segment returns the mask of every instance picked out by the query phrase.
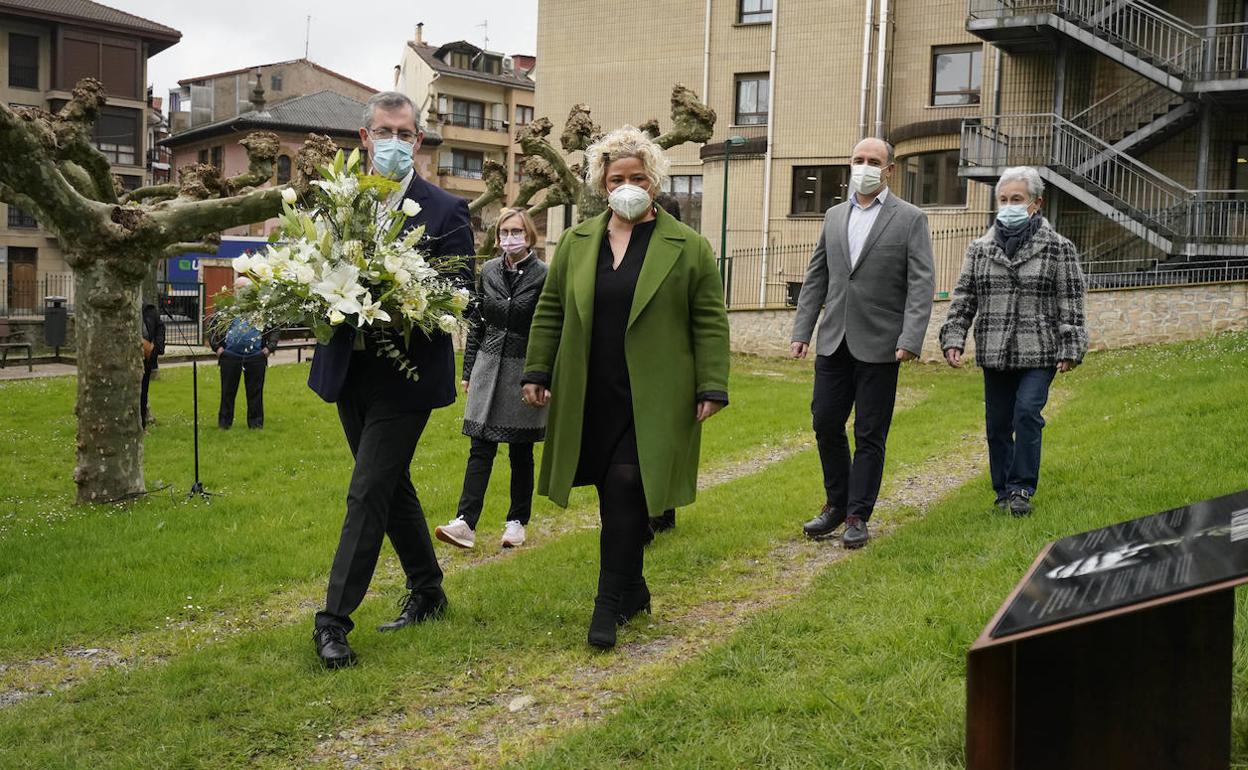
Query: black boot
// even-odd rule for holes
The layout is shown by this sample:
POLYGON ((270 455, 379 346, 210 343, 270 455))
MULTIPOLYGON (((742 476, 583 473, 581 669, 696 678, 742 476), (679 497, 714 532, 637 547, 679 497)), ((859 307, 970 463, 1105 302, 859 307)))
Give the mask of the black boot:
POLYGON ((641 612, 651 614, 651 595, 643 577, 639 584, 630 591, 626 593, 622 599, 617 621, 618 625, 624 625, 641 612))
POLYGON ((618 615, 618 610, 602 604, 596 601, 589 627, 587 640, 589 645, 599 649, 606 650, 613 648, 616 642, 616 630, 618 615))

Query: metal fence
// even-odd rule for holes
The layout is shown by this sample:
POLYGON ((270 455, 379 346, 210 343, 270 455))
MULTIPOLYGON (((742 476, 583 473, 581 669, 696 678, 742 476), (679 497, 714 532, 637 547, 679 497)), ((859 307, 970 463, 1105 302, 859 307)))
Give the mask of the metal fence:
MULTIPOLYGON (((730 309, 775 309, 795 306, 804 280, 806 268, 817 245, 812 243, 734 250, 725 265, 725 300, 730 309)), ((1165 261, 1151 256, 1153 252, 1144 242, 1134 239, 1132 245, 1141 253, 1124 255, 1121 259, 1098 258, 1095 262, 1084 261, 1083 266, 1089 290, 1106 290, 1136 287, 1220 283, 1248 280, 1248 258, 1193 262, 1165 261)), ((942 300, 949 297, 956 283, 967 248, 972 241, 985 233, 984 228, 960 227, 935 230, 932 235, 935 276, 935 297, 942 300)), ((1120 248, 1111 253, 1115 256, 1133 249, 1120 248)))
POLYGON ((38 319, 44 316, 45 297, 63 297, 67 299, 67 306, 71 314, 74 310, 74 282, 72 273, 47 273, 32 279, 9 280, 4 274, 0 272, 0 317, 19 319, 38 319))
POLYGON ((206 312, 205 287, 203 283, 174 282, 159 282, 157 286, 158 308, 165 324, 166 346, 167 354, 175 353, 175 346, 199 346, 204 344, 204 320, 206 312))

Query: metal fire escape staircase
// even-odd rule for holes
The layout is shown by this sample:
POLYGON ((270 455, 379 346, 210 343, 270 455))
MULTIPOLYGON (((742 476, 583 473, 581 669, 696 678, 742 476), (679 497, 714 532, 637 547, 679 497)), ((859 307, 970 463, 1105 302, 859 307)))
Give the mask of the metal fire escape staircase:
POLYGON ((1248 195, 1235 191, 1191 190, 1133 157, 1192 124, 1199 117, 1201 95, 1216 95, 1221 100, 1248 99, 1248 24, 1195 27, 1141 0, 969 0, 968 30, 1008 52, 1050 50, 1055 39, 1072 40, 1127 67, 1139 78, 1068 119, 1056 114, 1002 115, 966 120, 962 129, 962 175, 990 183, 1005 167, 1020 165, 1038 166, 1048 182, 1171 257, 1248 257, 1248 195))

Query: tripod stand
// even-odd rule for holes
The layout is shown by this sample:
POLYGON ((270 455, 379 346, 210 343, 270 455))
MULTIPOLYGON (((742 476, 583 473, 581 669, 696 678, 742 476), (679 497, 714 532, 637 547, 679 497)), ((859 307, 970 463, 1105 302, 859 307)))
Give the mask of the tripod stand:
MULTIPOLYGON (((183 342, 191 358, 192 366, 193 447, 194 481, 187 495, 188 499, 199 496, 207 501, 218 494, 206 490, 200 476, 199 425, 198 400, 198 372, 196 351, 189 341, 185 340, 183 342)), ((171 323, 175 320, 170 308, 166 305, 163 309, 165 315, 171 323)))

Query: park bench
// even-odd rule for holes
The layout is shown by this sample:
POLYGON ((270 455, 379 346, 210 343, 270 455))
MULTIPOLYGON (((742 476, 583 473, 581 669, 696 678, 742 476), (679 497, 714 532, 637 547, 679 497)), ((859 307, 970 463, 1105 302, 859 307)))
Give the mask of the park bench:
POLYGON ((24 348, 26 352, 28 371, 33 372, 33 347, 31 343, 20 339, 19 334, 11 329, 9 322, 5 319, 0 319, 0 368, 5 368, 7 364, 7 356, 10 349, 24 348))
POLYGON ((302 362, 302 352, 306 349, 313 350, 318 343, 312 334, 311 329, 306 327, 290 327, 282 329, 279 335, 279 347, 295 347, 297 354, 297 362, 302 362))

